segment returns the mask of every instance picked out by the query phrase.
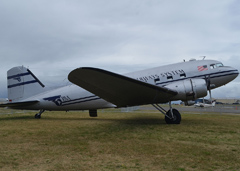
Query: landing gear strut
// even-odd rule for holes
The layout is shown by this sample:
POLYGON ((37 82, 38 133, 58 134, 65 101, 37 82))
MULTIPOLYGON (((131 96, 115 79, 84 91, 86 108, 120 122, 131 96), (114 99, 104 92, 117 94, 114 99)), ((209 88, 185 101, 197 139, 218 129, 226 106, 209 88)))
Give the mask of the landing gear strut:
POLYGON ((38 112, 40 113, 35 114, 35 118, 38 119, 42 118, 41 117, 41 114, 46 110, 42 109, 38 112))
POLYGON ((167 124, 180 124, 181 120, 181 115, 178 110, 172 108, 171 103, 170 101, 169 103, 170 109, 167 111, 160 106, 161 105, 156 104, 152 104, 155 108, 165 115, 165 120, 167 124))

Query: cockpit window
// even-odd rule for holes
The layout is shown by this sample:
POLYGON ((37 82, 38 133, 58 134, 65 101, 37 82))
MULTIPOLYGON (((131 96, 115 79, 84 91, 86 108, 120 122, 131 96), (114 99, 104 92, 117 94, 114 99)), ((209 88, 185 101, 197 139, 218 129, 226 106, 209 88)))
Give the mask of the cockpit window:
POLYGON ((216 68, 216 65, 215 64, 211 64, 210 67, 212 69, 216 68))
POLYGON ((219 67, 223 67, 223 64, 221 63, 217 63, 216 66, 219 67))
POLYGON ((212 69, 220 67, 221 67, 225 66, 221 63, 217 63, 215 64, 211 64, 210 67, 212 69))

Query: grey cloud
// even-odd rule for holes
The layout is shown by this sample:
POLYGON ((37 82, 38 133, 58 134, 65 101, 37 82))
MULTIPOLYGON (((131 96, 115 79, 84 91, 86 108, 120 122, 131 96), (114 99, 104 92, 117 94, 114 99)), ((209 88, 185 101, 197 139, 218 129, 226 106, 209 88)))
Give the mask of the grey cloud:
MULTIPOLYGON (((189 0, 178 1, 154 0, 131 0, 115 1, 107 0, 99 1, 95 0, 83 1, 72 0, 70 1, 58 0, 48 1, 44 0, 40 1, 13 1, 2 0, 0 3, 0 33, 1 37, 0 42, 0 56, 1 60, 0 75, 1 82, 0 96, 6 96, 6 71, 13 66, 22 65, 28 66, 45 82, 51 84, 52 79, 57 84, 62 82, 69 72, 76 67, 87 66, 99 67, 123 73, 156 66, 178 62, 205 55, 210 59, 222 60, 231 65, 235 65, 235 62, 230 62, 225 59, 238 60, 240 52, 239 45, 240 30, 239 32, 239 2, 234 0, 212 1, 202 0, 193 1, 189 0)), ((240 70, 240 66, 236 67, 240 70)))

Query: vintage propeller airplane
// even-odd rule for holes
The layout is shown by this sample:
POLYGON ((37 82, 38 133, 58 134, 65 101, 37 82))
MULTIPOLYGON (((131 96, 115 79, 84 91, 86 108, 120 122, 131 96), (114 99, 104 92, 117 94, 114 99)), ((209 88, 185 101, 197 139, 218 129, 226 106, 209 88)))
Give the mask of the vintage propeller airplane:
POLYGON ((122 75, 96 68, 84 67, 75 69, 69 73, 68 80, 74 84, 54 89, 48 90, 40 80, 28 69, 22 66, 12 68, 7 72, 8 86, 8 102, 0 106, 16 109, 40 110, 35 116, 35 118, 41 118, 41 114, 46 110, 66 111, 73 110, 89 110, 89 114, 92 118, 97 116, 97 109, 110 108, 116 108, 151 104, 162 113, 164 114, 166 123, 171 124, 179 124, 181 121, 181 116, 178 110, 172 108, 171 101, 180 100, 184 101, 186 105, 190 105, 193 100, 206 96, 208 91, 211 96, 211 89, 219 87, 228 83, 237 77, 239 73, 237 69, 223 65, 221 62, 213 60, 190 60, 190 61, 173 64, 140 71, 122 75), (158 104, 169 102, 169 111, 165 110, 158 104))

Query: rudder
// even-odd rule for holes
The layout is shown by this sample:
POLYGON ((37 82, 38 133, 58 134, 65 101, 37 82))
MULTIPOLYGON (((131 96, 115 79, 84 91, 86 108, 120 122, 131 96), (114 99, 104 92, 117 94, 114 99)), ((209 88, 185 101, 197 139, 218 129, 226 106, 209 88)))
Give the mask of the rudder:
POLYGON ((41 92, 43 92, 43 88, 45 87, 35 75, 28 69, 22 66, 18 66, 18 67, 11 68, 7 73, 8 87, 8 98, 10 102, 18 101, 22 99, 25 99, 32 96, 37 94, 41 92))

